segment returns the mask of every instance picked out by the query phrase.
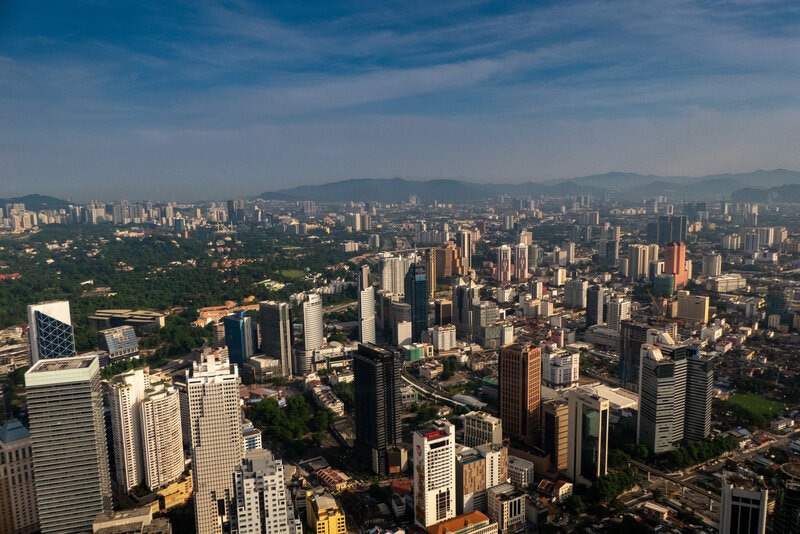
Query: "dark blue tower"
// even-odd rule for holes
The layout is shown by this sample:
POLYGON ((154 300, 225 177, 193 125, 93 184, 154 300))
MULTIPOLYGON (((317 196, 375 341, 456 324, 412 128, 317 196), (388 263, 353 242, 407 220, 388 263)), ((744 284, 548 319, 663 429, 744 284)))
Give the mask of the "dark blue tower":
POLYGON ((428 328, 429 301, 428 296, 428 282, 424 265, 423 263, 415 262, 410 267, 405 277, 405 302, 411 306, 412 338, 413 342, 419 342, 421 338, 421 333, 428 328))
POLYGON ((254 355, 254 340, 252 319, 246 315, 246 312, 239 312, 238 314, 230 315, 223 318, 225 341, 228 351, 230 362, 237 364, 240 374, 246 359, 254 355))

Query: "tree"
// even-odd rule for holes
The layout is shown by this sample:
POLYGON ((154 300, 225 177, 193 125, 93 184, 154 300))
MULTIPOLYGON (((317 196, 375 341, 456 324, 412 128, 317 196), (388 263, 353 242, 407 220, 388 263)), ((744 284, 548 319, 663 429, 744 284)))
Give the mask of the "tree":
POLYGON ((585 509, 585 505, 581 497, 578 495, 572 494, 565 502, 565 506, 570 513, 577 515, 581 514, 585 509))

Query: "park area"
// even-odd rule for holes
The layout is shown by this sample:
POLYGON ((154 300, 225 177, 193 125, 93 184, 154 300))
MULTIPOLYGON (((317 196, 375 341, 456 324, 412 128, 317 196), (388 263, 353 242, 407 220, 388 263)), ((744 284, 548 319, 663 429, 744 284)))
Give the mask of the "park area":
POLYGON ((769 399, 761 395, 752 393, 735 393, 729 397, 728 402, 737 405, 750 411, 761 415, 768 419, 776 416, 780 416, 783 412, 785 406, 781 402, 769 399))

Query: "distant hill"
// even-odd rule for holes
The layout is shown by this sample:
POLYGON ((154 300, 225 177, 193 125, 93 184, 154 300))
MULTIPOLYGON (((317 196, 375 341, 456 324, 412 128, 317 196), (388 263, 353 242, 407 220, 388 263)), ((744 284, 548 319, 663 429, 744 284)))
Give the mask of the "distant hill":
POLYGON ((69 207, 72 203, 64 200, 49 196, 36 194, 26 195, 26 196, 4 199, 0 199, 0 207, 4 207, 8 203, 23 203, 28 210, 36 211, 47 210, 56 210, 69 207))
MULTIPOLYGON (((502 194, 523 197, 545 195, 592 195, 597 197, 606 195, 621 200, 640 200, 662 196, 668 197, 671 202, 723 199, 731 198, 734 191, 756 185, 765 188, 800 185, 800 172, 782 169, 768 171, 759 170, 750 173, 709 175, 701 177, 661 176, 614 172, 568 179, 516 184, 500 184, 476 183, 454 180, 409 181, 402 178, 380 179, 353 179, 319 185, 309 185, 262 193, 259 198, 278 200, 305 200, 341 202, 356 201, 401 202, 414 195, 421 201, 430 202, 434 200, 460 202, 475 201, 502 194)), ((791 193, 790 187, 785 193, 791 193)))

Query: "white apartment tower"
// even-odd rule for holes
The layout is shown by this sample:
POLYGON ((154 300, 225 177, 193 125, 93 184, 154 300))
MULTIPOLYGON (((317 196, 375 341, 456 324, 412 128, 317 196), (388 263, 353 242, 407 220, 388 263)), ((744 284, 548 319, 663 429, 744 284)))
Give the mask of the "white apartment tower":
POLYGON ((185 469, 182 440, 180 403, 178 389, 161 382, 153 384, 145 393, 140 405, 142 455, 145 482, 149 488, 154 489, 167 485, 179 478, 185 469))
POLYGON ((115 479, 118 485, 127 491, 131 491, 144 480, 144 467, 140 410, 141 401, 145 398, 145 392, 149 387, 149 378, 144 369, 139 369, 115 377, 104 383, 104 392, 110 411, 115 464, 115 479))
POLYGON ((231 532, 235 534, 302 534, 302 522, 295 518, 291 498, 286 489, 282 460, 274 459, 271 451, 260 449, 247 452, 241 464, 234 469, 233 478, 235 501, 231 532))
POLYGON ((358 282, 358 330, 359 342, 364 343, 375 343, 375 336, 376 322, 375 295, 374 288, 370 280, 370 269, 368 265, 364 265, 359 269, 358 282))
POLYGON ((111 510, 112 499, 105 431, 99 361, 98 356, 77 356, 67 358, 41 359, 26 372, 25 377, 38 513, 42 534, 91 532, 95 517, 104 511, 111 510))
POLYGON ((433 423, 432 428, 415 431, 413 435, 414 465, 413 481, 414 489, 414 513, 416 522, 424 528, 453 518, 456 514, 455 434, 454 426, 445 420, 440 420, 433 423))
POLYGON ((196 525, 198 534, 221 534, 230 519, 230 508, 234 497, 232 474, 241 461, 243 454, 242 429, 239 402, 239 384, 238 368, 226 359, 218 360, 214 353, 202 354, 200 363, 195 362, 191 371, 187 372, 187 385, 190 418, 196 525))
POLYGON ((620 332, 620 325, 622 321, 630 319, 631 315, 631 301, 624 298, 618 297, 611 300, 608 305, 608 316, 607 321, 608 327, 620 332))

